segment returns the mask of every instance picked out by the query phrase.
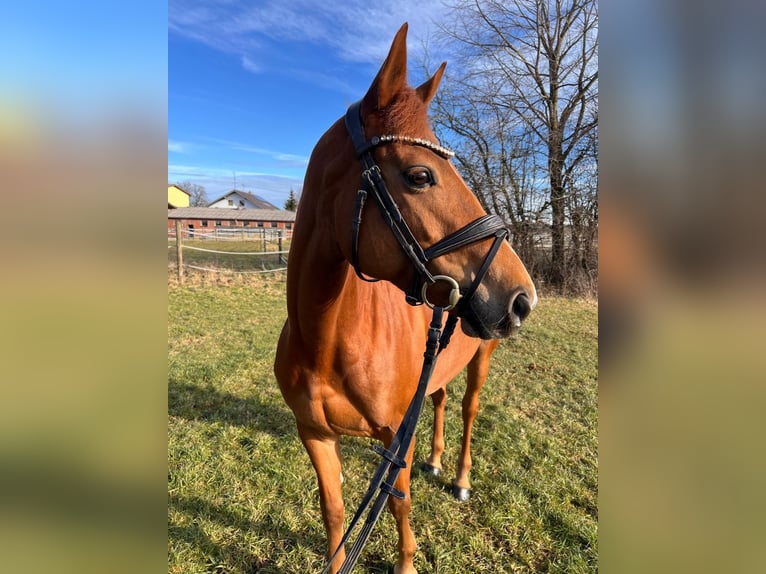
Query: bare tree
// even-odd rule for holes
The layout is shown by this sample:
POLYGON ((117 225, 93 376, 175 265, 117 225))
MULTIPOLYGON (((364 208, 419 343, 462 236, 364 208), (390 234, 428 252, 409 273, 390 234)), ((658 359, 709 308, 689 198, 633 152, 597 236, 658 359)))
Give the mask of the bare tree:
POLYGON ((208 202, 204 186, 187 181, 176 184, 190 194, 190 207, 204 207, 208 205, 208 202))
MULTIPOLYGON (((525 173, 528 188, 522 197, 533 197, 532 188, 540 189, 543 178, 547 184, 547 199, 537 208, 546 210, 551 232, 551 258, 548 279, 555 288, 564 286, 567 265, 565 238, 568 205, 579 209, 573 220, 583 215, 581 198, 572 199, 571 194, 591 193, 595 199, 595 187, 584 186, 579 177, 594 170, 598 155, 594 154, 598 81, 597 50, 598 13, 595 0, 453 0, 450 24, 442 29, 444 37, 459 47, 459 78, 450 76, 462 98, 473 93, 465 103, 482 116, 481 129, 486 131, 493 122, 503 132, 501 138, 494 137, 494 146, 482 146, 476 135, 465 133, 466 110, 457 115, 450 107, 448 97, 436 102, 436 121, 464 141, 476 154, 492 164, 495 175, 508 168, 514 172, 504 180, 494 180, 506 193, 521 181, 520 173, 525 173), (521 161, 521 150, 527 159, 521 161)), ((516 208, 514 214, 520 222, 531 220, 516 208)), ((496 211, 496 206, 485 197, 484 204, 496 211)), ((504 213, 513 221, 512 213, 504 213)))
POLYGON ((583 277, 590 281, 589 289, 594 291, 598 270, 597 246, 598 214, 598 171, 597 166, 598 128, 592 130, 581 140, 578 153, 580 159, 572 165, 567 187, 566 202, 571 242, 570 259, 568 266, 568 275, 574 278, 583 277))
POLYGON ((507 109, 487 106, 471 96, 469 87, 464 91, 459 80, 450 89, 446 89, 436 95, 433 121, 440 138, 450 142, 456 150, 455 160, 461 173, 486 210, 500 215, 509 223, 513 231, 512 242, 515 249, 526 262, 533 259, 535 223, 540 220, 544 201, 534 183, 534 175, 538 168, 532 135, 507 109))

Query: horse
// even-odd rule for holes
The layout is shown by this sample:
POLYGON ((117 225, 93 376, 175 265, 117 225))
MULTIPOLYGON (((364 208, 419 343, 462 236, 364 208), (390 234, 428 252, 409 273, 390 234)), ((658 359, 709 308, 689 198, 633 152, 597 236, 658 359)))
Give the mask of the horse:
MULTIPOLYGON (((385 60, 364 97, 322 135, 311 154, 298 207, 287 273, 287 318, 278 342, 274 370, 283 398, 294 414, 297 430, 317 475, 320 506, 327 537, 328 572, 337 572, 346 557, 342 541, 345 510, 341 491, 342 473, 339 440, 340 435, 371 437, 389 447, 397 431, 417 385, 429 323, 429 307, 449 308, 449 317, 459 324, 441 355, 425 392, 432 398, 436 413, 432 451, 427 462, 438 473, 444 446, 442 426, 447 383, 467 367, 467 391, 463 403, 465 434, 455 487, 461 492, 470 490, 470 431, 478 406, 478 393, 487 375, 490 356, 500 340, 516 332, 537 303, 537 293, 529 274, 507 240, 508 231, 497 216, 487 215, 450 160, 452 152, 438 144, 428 120, 428 107, 443 77, 446 61, 420 87, 407 84, 406 22, 395 36, 385 60), (365 200, 378 206, 364 211, 365 200), (384 188, 384 194, 370 183, 374 180, 384 188)), ((414 574, 415 540, 408 518, 411 509, 410 482, 414 442, 406 453, 406 464, 393 484, 403 497, 387 500, 398 531, 396 574, 414 574)))

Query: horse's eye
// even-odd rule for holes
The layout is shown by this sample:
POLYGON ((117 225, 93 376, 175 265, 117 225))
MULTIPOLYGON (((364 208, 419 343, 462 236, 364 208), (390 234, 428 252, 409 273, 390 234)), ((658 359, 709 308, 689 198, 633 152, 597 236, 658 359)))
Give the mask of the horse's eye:
POLYGON ((422 189, 434 184, 434 180, 432 174, 427 168, 421 166, 409 167, 404 173, 404 176, 409 186, 418 189, 422 189))

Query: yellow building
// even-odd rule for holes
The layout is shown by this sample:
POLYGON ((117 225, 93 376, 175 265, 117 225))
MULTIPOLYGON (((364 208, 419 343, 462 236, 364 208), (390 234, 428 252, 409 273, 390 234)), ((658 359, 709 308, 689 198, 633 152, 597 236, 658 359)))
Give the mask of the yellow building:
POLYGON ((180 187, 174 184, 168 186, 168 208, 190 207, 190 194, 180 187))

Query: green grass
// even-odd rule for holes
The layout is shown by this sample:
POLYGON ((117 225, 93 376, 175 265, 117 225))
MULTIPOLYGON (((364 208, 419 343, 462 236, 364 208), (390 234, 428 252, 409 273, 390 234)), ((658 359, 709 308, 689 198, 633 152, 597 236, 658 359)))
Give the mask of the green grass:
MULTIPOLYGON (((277 338, 285 317, 283 284, 265 279, 237 286, 171 286, 169 293, 169 573, 305 573, 322 571, 325 542, 314 472, 296 433, 292 414, 283 402, 271 370, 277 338)), ((527 572, 597 572, 597 311, 595 302, 544 297, 518 337, 500 343, 483 394, 473 437, 473 498, 461 505, 450 496, 447 485, 454 474, 461 430, 460 399, 466 384, 463 375, 452 382, 447 406, 443 479, 433 479, 413 472, 411 521, 419 546, 414 562, 420 573, 527 572)), ((367 439, 342 438, 347 516, 354 512, 378 460, 367 439)), ((394 520, 386 511, 377 526, 356 568, 360 572, 387 572, 397 556, 394 520)), ((426 458, 430 441, 431 409, 427 408, 418 428, 417 459, 426 458)))

